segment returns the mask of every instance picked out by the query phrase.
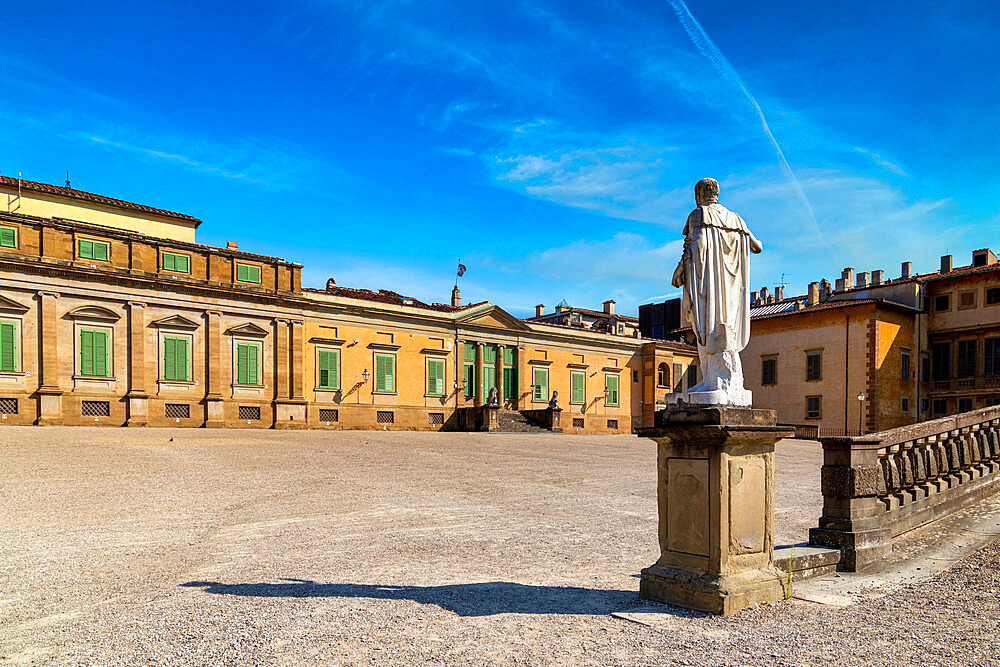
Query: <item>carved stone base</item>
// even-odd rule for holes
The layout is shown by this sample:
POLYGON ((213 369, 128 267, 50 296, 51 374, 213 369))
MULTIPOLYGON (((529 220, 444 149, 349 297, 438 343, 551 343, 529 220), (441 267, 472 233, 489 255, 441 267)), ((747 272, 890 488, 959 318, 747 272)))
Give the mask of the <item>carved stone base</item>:
POLYGON ((786 598, 785 577, 775 568, 761 569, 724 576, 694 573, 686 569, 656 564, 642 570, 639 592, 641 598, 721 615, 727 615, 754 605, 779 601, 786 598))
POLYGON ((698 391, 666 394, 664 401, 667 405, 688 405, 711 406, 729 405, 741 407, 749 407, 752 402, 752 392, 746 389, 732 390, 698 391))
POLYGON ((774 443, 793 434, 793 429, 777 427, 775 411, 729 406, 701 407, 678 405, 656 412, 653 428, 638 429, 639 435, 652 438, 657 444, 659 531, 660 557, 654 565, 642 571, 640 597, 719 614, 729 614, 757 603, 781 600, 785 594, 780 573, 774 568, 773 543, 774 489, 774 443))

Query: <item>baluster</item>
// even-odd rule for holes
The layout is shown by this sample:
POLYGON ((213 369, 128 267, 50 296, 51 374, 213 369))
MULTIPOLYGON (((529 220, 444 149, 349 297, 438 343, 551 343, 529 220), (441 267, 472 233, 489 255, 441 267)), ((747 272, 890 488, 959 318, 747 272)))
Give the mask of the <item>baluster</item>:
POLYGON ((955 488, 964 481, 961 474, 961 470, 962 466, 959 451, 959 446, 957 440, 957 431, 949 431, 946 436, 945 445, 947 454, 949 477, 949 488, 955 488))

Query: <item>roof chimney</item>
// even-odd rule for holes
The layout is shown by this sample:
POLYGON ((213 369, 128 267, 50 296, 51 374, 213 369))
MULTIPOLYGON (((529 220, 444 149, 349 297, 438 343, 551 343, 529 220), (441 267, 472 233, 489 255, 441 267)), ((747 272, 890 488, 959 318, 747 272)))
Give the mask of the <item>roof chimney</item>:
POLYGON ((835 292, 841 292, 845 290, 845 278, 837 278, 835 284, 835 292))
POLYGON ((603 301, 604 311, 606 314, 613 315, 615 314, 615 300, 608 300, 604 302, 603 301))
POLYGON ((941 256, 941 264, 940 273, 946 273, 952 271, 953 265, 953 259, 952 255, 941 256))
POLYGON ((328 291, 332 291, 332 289, 337 286, 336 285, 335 279, 332 277, 327 280, 326 285, 326 290, 328 291))
POLYGON ((867 288, 869 285, 869 272, 862 272, 857 274, 856 287, 859 288, 867 288))
POLYGON ((855 283, 855 272, 854 268, 848 267, 842 271, 842 277, 844 281, 845 289, 851 288, 855 283))
POLYGON ((830 282, 826 279, 822 279, 820 282, 820 302, 825 302, 829 301, 831 293, 831 286, 830 282))
POLYGON ((535 317, 541 317, 544 313, 544 305, 542 304, 537 304, 535 307, 535 317))
POLYGON ((451 306, 457 308, 461 308, 461 296, 460 291, 457 285, 452 289, 451 300, 451 306))
POLYGON ((807 304, 810 306, 814 306, 819 304, 819 282, 811 282, 808 286, 808 291, 807 304))
POLYGON ((877 270, 872 272, 871 279, 872 285, 881 285, 884 281, 884 270, 877 270))
POLYGON ((901 278, 910 278, 912 274, 912 261, 906 261, 901 263, 901 278))
POLYGON ((764 287, 762 287, 759 293, 762 301, 767 301, 769 293, 768 289, 765 285, 764 287))
POLYGON ((234 251, 238 250, 238 246, 237 242, 233 241, 228 241, 227 244, 226 249, 229 250, 234 251))
POLYGON ((775 300, 780 301, 784 299, 784 286, 776 286, 775 291, 775 300))
POLYGON ((759 298, 759 292, 755 291, 751 291, 751 305, 757 305, 759 298))

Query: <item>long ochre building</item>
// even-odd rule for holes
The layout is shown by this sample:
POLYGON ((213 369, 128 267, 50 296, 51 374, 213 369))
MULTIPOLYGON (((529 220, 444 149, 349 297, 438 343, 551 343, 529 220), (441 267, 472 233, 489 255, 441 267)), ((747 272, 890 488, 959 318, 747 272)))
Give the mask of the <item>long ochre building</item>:
POLYGON ((196 244, 197 218, 59 186, 0 177, 0 196, 7 203, 0 215, 0 412, 3 424, 91 424, 143 426, 424 429, 462 428, 461 410, 484 405, 494 386, 506 411, 544 411, 557 390, 562 430, 595 433, 627 432, 650 421, 662 395, 660 383, 692 383, 697 379, 696 352, 689 344, 641 339, 629 318, 609 317, 616 325, 593 328, 518 319, 488 301, 463 306, 456 288, 449 304, 429 304, 387 290, 373 291, 337 286, 332 278, 324 289, 302 288, 300 264, 240 250, 234 242, 223 248, 196 244))

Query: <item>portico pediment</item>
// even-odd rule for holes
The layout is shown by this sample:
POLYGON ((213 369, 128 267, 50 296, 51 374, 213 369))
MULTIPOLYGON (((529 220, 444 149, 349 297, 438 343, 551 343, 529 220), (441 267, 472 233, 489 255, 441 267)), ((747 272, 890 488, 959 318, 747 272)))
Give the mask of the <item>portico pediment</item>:
POLYGON ((529 330, 529 327, 521 320, 508 313, 499 307, 492 305, 484 310, 478 310, 458 318, 457 321, 463 324, 476 325, 497 328, 518 330, 521 331, 529 330))

